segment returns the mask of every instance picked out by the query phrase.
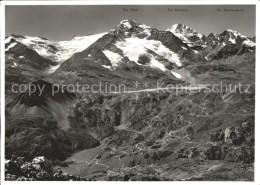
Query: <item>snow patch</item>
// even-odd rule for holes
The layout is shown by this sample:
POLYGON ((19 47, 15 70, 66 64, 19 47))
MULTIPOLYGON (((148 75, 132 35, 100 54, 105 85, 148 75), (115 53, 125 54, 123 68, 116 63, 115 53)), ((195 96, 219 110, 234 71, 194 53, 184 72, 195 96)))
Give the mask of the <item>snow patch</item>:
POLYGON ((194 53, 198 54, 198 51, 194 50, 193 49, 194 53))
POLYGON ((251 47, 254 47, 256 44, 252 41, 248 39, 249 40, 246 40, 242 43, 245 45, 247 45, 251 47))
POLYGON ((170 31, 173 32, 177 29, 178 25, 179 24, 174 24, 171 28, 166 31, 170 31))
POLYGON ((196 44, 191 44, 191 42, 193 42, 189 40, 189 38, 195 36, 199 38, 200 40, 199 42, 203 43, 202 37, 203 39, 203 34, 201 33, 199 33, 192 28, 189 27, 185 25, 178 24, 174 24, 171 28, 166 30, 166 31, 170 31, 171 32, 177 37, 183 41, 184 43, 188 44, 188 43, 191 45, 188 46, 194 45, 196 44))
POLYGON ((188 43, 190 41, 187 39, 188 38, 183 35, 184 34, 179 33, 172 32, 175 36, 182 40, 184 43, 188 43))
POLYGON ((152 28, 144 24, 140 24, 140 25, 137 26, 144 29, 150 29, 152 28))
POLYGON ((198 33, 198 36, 201 40, 203 36, 201 33, 198 33))
POLYGON ((75 53, 80 52, 86 49, 92 44, 98 40, 100 38, 106 34, 107 33, 102 33, 100 34, 93 35, 87 36, 81 36, 83 37, 78 36, 73 39, 69 41, 61 41, 57 44, 61 47, 61 50, 56 54, 60 57, 58 58, 63 61, 69 58, 75 53))
POLYGON ((164 65, 158 61, 153 58, 152 58, 150 62, 150 67, 155 68, 157 68, 164 72, 166 71, 166 69, 164 65))
POLYGON ((123 20, 119 23, 122 25, 123 25, 129 29, 133 26, 129 23, 129 20, 123 20))
POLYGON ((57 70, 60 66, 61 65, 55 65, 57 66, 53 66, 48 70, 48 74, 49 72, 50 74, 57 70))
POLYGON ((105 51, 102 51, 105 55, 110 61, 113 67, 117 67, 120 62, 122 61, 123 57, 117 53, 112 52, 108 50, 103 50, 105 51))
POLYGON ((166 47, 159 41, 151 40, 147 40, 146 38, 142 39, 137 38, 133 37, 134 38, 128 38, 124 40, 126 41, 120 41, 115 44, 116 46, 122 50, 125 56, 127 56, 129 60, 134 61, 137 65, 141 65, 138 61, 140 56, 144 55, 149 56, 150 60, 151 59, 150 63, 151 67, 156 67, 164 71, 166 69, 162 66, 165 66, 155 59, 153 55, 148 53, 148 50, 150 50, 161 56, 162 56, 171 62, 176 64, 178 66, 182 66, 182 65, 177 54, 173 52, 166 47))
POLYGON ((183 46, 181 46, 183 50, 187 50, 187 48, 183 46))
POLYGON ((13 62, 13 65, 11 67, 13 68, 18 66, 16 62, 13 62))
POLYGON ((102 33, 98 34, 85 36, 79 36, 75 37, 71 40, 67 41, 55 41, 43 39, 39 37, 33 37, 25 36, 25 38, 16 38, 16 40, 34 50, 40 55, 43 57, 50 59, 56 62, 60 62, 60 63, 66 60, 71 57, 74 53, 80 52, 87 48, 96 41, 100 38, 106 34, 107 33, 102 33))
POLYGON ((171 71, 171 72, 175 77, 179 79, 180 78, 182 78, 182 76, 178 73, 171 71))
POLYGON ((4 50, 7 51, 14 47, 17 43, 15 42, 13 43, 12 43, 4 50))
POLYGON ((5 39, 5 44, 9 43, 9 41, 10 43, 12 38, 14 38, 10 36, 5 39))
POLYGON ((111 70, 111 68, 112 66, 105 65, 101 65, 104 67, 110 70, 111 70))
POLYGON ((235 37, 239 36, 243 36, 245 35, 241 35, 238 31, 233 31, 235 30, 228 29, 227 31, 234 34, 235 37))
POLYGON ((231 43, 235 44, 235 39, 230 37, 229 40, 231 43))
POLYGON ((148 36, 147 37, 151 36, 151 32, 150 29, 144 29, 143 32, 144 33, 148 36))

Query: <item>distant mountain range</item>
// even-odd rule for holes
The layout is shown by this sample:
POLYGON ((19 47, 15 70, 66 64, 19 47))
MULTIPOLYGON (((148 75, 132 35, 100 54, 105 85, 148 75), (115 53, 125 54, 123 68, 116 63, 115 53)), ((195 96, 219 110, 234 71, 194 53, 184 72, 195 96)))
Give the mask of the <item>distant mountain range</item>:
POLYGON ((147 77, 151 74, 159 78, 163 76, 170 79, 179 79, 189 82, 194 82, 189 66, 208 64, 215 61, 224 60, 230 57, 254 54, 255 50, 255 38, 250 38, 243 35, 236 31, 228 29, 219 34, 212 33, 206 36, 185 25, 180 24, 176 24, 166 31, 162 31, 136 22, 132 20, 122 20, 116 28, 105 33, 83 36, 77 36, 69 41, 53 41, 45 38, 14 35, 6 37, 5 43, 6 59, 6 65, 12 75, 12 71, 20 71, 27 72, 27 78, 37 70, 37 75, 41 75, 45 76, 51 74, 57 78, 65 78, 64 73, 73 72, 77 71, 76 76, 92 72, 86 70, 94 68, 101 73, 106 73, 108 78, 119 76, 129 77, 129 80, 135 80, 136 74, 139 79, 147 77))

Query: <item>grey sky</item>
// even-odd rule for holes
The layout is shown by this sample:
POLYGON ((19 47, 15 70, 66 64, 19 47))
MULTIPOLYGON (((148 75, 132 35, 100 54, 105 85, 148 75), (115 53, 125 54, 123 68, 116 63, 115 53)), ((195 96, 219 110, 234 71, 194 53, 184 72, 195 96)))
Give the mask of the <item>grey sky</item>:
POLYGON ((172 5, 142 5, 144 6, 120 5, 94 6, 95 5, 69 6, 57 6, 6 6, 6 35, 15 34, 46 37, 55 40, 69 40, 75 35, 84 35, 104 32, 108 31, 118 25, 121 20, 126 19, 132 19, 136 21, 161 30, 165 30, 174 24, 179 23, 185 24, 193 28, 198 31, 207 35, 211 32, 220 33, 227 29, 233 29, 247 36, 255 36, 255 5, 190 5, 192 6, 172 5), (243 9, 243 12, 220 12, 216 9, 243 9), (123 8, 138 8, 138 12, 123 12, 123 8), (169 8, 173 9, 188 9, 188 12, 172 11, 168 11, 169 8))

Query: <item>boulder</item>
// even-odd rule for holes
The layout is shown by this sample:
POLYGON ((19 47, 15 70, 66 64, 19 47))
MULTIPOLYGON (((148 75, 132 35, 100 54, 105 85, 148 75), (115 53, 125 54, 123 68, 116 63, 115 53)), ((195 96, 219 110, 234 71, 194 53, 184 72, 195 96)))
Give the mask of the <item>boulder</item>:
POLYGON ((224 140, 224 135, 225 137, 224 130, 222 129, 218 129, 220 130, 217 130, 210 134, 210 140, 213 142, 219 141, 223 142, 224 140))
POLYGON ((5 177, 6 181, 40 181, 38 180, 45 181, 55 180, 64 181, 78 181, 87 180, 84 178, 65 173, 60 169, 62 168, 53 168, 52 163, 43 156, 39 156, 41 157, 36 157, 31 161, 33 162, 23 161, 26 159, 18 157, 14 157, 13 156, 11 160, 6 160, 5 164, 6 170, 5 177), (17 161, 19 161, 19 165, 18 163, 17 161))
POLYGON ((35 181, 37 179, 33 178, 21 177, 20 177, 15 180, 20 181, 35 181))
POLYGON ((246 139, 245 140, 245 135, 242 127, 229 127, 225 129, 225 143, 232 145, 241 145, 246 139))
POLYGON ((40 180, 51 180, 52 178, 51 174, 43 170, 39 171, 36 175, 37 179, 40 180))
POLYGON ((201 151, 199 154, 199 159, 202 160, 206 160, 207 158, 205 151, 201 151))
POLYGON ((6 181, 14 181, 18 178, 16 177, 18 176, 10 174, 6 173, 5 178, 6 181))
POLYGON ((238 147, 236 148, 230 148, 229 151, 225 157, 225 160, 231 162, 237 162, 250 163, 254 162, 254 149, 249 147, 238 147))
POLYGON ((194 158, 199 156, 200 154, 200 152, 196 149, 198 148, 192 148, 190 153, 188 154, 188 158, 194 158))
POLYGON ((231 152, 227 154, 225 158, 226 161, 231 162, 238 162, 239 160, 238 156, 236 156, 234 152, 231 152))
POLYGON ((35 169, 40 170, 41 168, 45 171, 51 174, 53 174, 54 170, 53 169, 52 163, 45 157, 43 156, 39 156, 41 157, 37 157, 33 159, 32 163, 35 169))
POLYGON ((205 152, 205 154, 208 160, 221 160, 222 158, 222 150, 220 146, 212 146, 208 148, 207 148, 205 152))
POLYGON ((6 160, 5 163, 5 172, 10 174, 19 176, 23 174, 23 173, 19 165, 15 162, 11 160, 6 160))
POLYGON ((25 162, 25 163, 21 165, 21 168, 22 172, 26 174, 26 173, 30 173, 30 172, 35 170, 33 164, 30 162, 25 162))
POLYGON ((24 163, 25 161, 25 157, 17 157, 17 159, 16 160, 18 165, 20 165, 24 163))
POLYGON ((230 144, 232 144, 232 138, 234 134, 234 127, 229 127, 225 129, 224 135, 224 139, 225 143, 230 144))
POLYGON ((232 143, 235 145, 241 145, 245 140, 245 139, 244 133, 242 127, 235 127, 234 133, 234 137, 232 139, 232 143))

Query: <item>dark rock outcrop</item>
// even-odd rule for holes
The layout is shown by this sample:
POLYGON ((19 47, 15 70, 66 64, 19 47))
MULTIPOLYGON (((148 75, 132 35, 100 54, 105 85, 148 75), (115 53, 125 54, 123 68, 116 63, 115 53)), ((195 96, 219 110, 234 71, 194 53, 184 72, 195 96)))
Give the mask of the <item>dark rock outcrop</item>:
POLYGON ((5 164, 5 180, 8 181, 85 181, 90 179, 83 178, 65 173, 59 168, 54 168, 51 162, 43 156, 40 156, 35 158, 30 162, 23 158, 10 158, 12 159, 6 161, 5 164))

